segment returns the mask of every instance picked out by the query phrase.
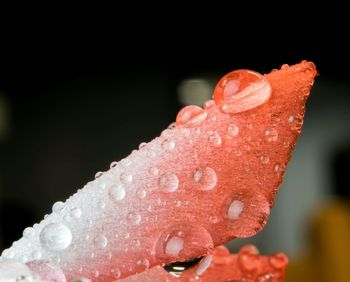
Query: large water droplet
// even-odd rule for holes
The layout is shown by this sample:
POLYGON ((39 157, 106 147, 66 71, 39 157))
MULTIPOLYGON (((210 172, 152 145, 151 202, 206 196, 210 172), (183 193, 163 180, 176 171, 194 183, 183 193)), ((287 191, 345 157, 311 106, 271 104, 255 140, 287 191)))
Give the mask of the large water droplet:
POLYGON ((228 212, 228 217, 233 220, 238 219, 242 211, 243 211, 244 205, 241 201, 235 200, 234 200, 229 207, 228 212))
POLYGON ((119 201, 123 199, 124 199, 126 193, 124 189, 121 185, 112 185, 109 190, 109 195, 111 199, 115 201, 119 201))
POLYGON ((226 113, 237 113, 249 110, 265 103, 271 97, 271 86, 265 77, 258 73, 248 70, 238 70, 227 74, 220 80, 215 89, 214 94, 214 99, 217 105, 222 105, 221 109, 226 113))
POLYGON ((190 126, 194 125, 199 124, 205 120, 207 116, 207 112, 205 111, 201 108, 197 106, 191 105, 192 106, 187 106, 180 110, 176 118, 176 124, 179 125, 186 125, 190 126))
POLYGON ((71 244, 72 238, 72 234, 68 227, 62 224, 58 223, 51 223, 42 229, 42 230, 40 234, 40 241, 43 246, 44 247, 49 250, 57 251, 61 251, 65 249, 71 244))
POLYGON ((176 174, 170 173, 165 173, 167 174, 163 174, 159 179, 159 185, 162 191, 163 190, 165 192, 173 192, 178 189, 179 184, 179 180, 176 174))
POLYGON ((99 236, 95 237, 94 242, 95 246, 97 246, 99 248, 104 248, 106 247, 108 243, 108 239, 103 235, 97 235, 99 236))
POLYGON ((217 133, 213 133, 209 135, 208 140, 212 145, 218 147, 222 144, 222 140, 219 134, 217 133))
POLYGON ((272 128, 271 129, 267 129, 264 131, 264 135, 267 141, 272 142, 273 142, 277 141, 278 137, 278 133, 276 129, 272 128))
POLYGON ((204 167, 206 168, 199 168, 195 171, 194 176, 194 181, 199 185, 199 189, 202 190, 209 190, 213 189, 216 185, 217 181, 217 176, 215 172, 212 168, 208 167, 204 167))

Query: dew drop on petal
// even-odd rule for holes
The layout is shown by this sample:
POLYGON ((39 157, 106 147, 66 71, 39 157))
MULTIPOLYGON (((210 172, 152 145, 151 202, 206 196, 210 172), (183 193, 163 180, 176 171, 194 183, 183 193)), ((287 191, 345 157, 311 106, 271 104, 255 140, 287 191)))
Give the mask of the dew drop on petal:
POLYGON ((99 236, 95 237, 94 242, 95 246, 97 246, 99 248, 104 248, 106 247, 108 243, 108 239, 103 235, 97 235, 99 236))
POLYGON ((169 152, 174 150, 175 146, 175 142, 171 140, 166 139, 166 141, 165 139, 162 143, 162 148, 167 151, 169 151, 169 152))
POLYGON ((133 179, 132 175, 126 172, 122 172, 124 173, 121 173, 120 177, 120 181, 124 184, 129 184, 131 183, 133 179))
POLYGON ((228 125, 227 129, 227 133, 231 136, 237 136, 239 132, 239 128, 238 126, 234 124, 229 124, 231 125, 228 125))
POLYGON ((270 129, 266 129, 264 132, 265 139, 270 142, 274 142, 277 141, 278 137, 278 133, 276 129, 272 128, 270 129))
POLYGON ((109 190, 109 194, 110 198, 114 201, 119 201, 123 199, 124 199, 126 193, 124 189, 121 185, 112 185, 109 190))
POLYGON ((74 207, 76 208, 72 208, 70 213, 71 217, 77 219, 81 217, 82 212, 80 208, 74 207))
POLYGON ((49 250, 58 251, 64 250, 65 249, 71 244, 72 238, 72 234, 68 227, 62 224, 58 223, 51 223, 49 224, 43 228, 40 234, 40 241, 43 247, 49 250))
POLYGON ((159 186, 162 191, 167 192, 173 192, 177 190, 179 185, 179 180, 176 174, 170 173, 164 173, 159 179, 159 186))
POLYGON ((199 185, 199 189, 204 191, 213 189, 216 185, 217 181, 217 176, 215 172, 212 168, 208 167, 204 167, 206 168, 198 168, 194 173, 194 181, 199 185))
POLYGON ((136 225, 140 224, 141 220, 141 215, 137 213, 133 212, 130 212, 127 217, 128 222, 132 224, 136 224, 136 225))
POLYGON ((213 146, 218 147, 222 144, 222 140, 219 134, 217 133, 213 133, 209 135, 208 140, 213 146))
POLYGON ((191 105, 185 107, 181 110, 179 112, 177 115, 176 120, 176 124, 179 125, 190 125, 188 126, 196 125, 201 123, 205 120, 207 116, 207 112, 197 106, 191 105))

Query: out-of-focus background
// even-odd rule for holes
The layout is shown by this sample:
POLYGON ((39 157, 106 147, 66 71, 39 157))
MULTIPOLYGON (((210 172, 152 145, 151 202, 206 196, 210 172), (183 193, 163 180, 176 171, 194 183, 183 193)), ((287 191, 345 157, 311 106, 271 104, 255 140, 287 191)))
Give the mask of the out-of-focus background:
POLYGON ((349 281, 350 241, 350 86, 347 48, 336 40, 330 49, 313 40, 292 43, 287 40, 272 44, 256 39, 255 43, 244 44, 244 39, 234 42, 218 37, 215 31, 201 37, 194 29, 193 36, 183 38, 178 34, 172 41, 163 42, 163 38, 141 38, 129 41, 116 35, 114 44, 100 40, 88 39, 77 46, 69 40, 49 42, 39 46, 31 46, 31 37, 17 45, 15 50, 1 52, 0 77, 0 249, 9 247, 12 241, 19 239, 24 228, 40 220, 46 213, 50 213, 53 202, 65 199, 92 178, 98 170, 107 170, 110 162, 125 157, 142 142, 151 140, 175 119, 177 111, 183 106, 189 104, 200 105, 211 96, 216 81, 227 72, 241 68, 251 69, 264 73, 280 67, 283 63, 293 64, 305 59, 314 61, 320 73, 309 100, 303 131, 293 155, 267 226, 260 234, 253 238, 236 240, 229 245, 234 252, 243 244, 255 243, 262 253, 285 252, 291 260, 287 281, 349 281))

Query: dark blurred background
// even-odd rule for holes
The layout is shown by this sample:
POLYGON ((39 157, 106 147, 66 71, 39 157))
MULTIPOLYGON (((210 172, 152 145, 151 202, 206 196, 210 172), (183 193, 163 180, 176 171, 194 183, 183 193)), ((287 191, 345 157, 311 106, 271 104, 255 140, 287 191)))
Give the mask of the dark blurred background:
POLYGON ((339 279, 327 280, 326 275, 320 280, 312 270, 322 265, 329 267, 328 262, 335 259, 327 249, 335 250, 336 258, 342 252, 340 261, 349 258, 350 246, 348 239, 338 240, 336 234, 350 234, 349 194, 350 154, 350 101, 349 58, 347 46, 340 37, 329 35, 316 38, 310 33, 307 40, 297 37, 291 38, 288 32, 274 39, 265 38, 265 31, 255 30, 254 36, 241 37, 234 29, 218 34, 217 30, 203 30, 199 24, 196 28, 187 30, 186 35, 178 34, 164 37, 162 33, 151 35, 147 31, 134 34, 131 30, 126 37, 117 32, 90 38, 88 32, 83 40, 79 31, 71 37, 62 39, 45 35, 39 39, 29 33, 13 44, 3 44, 6 48, 0 55, 0 247, 5 248, 20 237, 24 228, 40 220, 45 213, 50 213, 52 204, 56 201, 65 199, 92 178, 97 171, 107 169, 110 162, 125 157, 142 142, 151 140, 175 119, 177 111, 186 104, 201 104, 210 97, 216 82, 221 76, 232 70, 246 68, 265 73, 286 63, 293 64, 305 59, 315 62, 320 73, 309 100, 303 132, 288 168, 283 186, 279 193, 268 226, 254 239, 238 240, 228 245, 234 250, 244 243, 255 243, 263 253, 284 251, 292 260, 289 277, 297 279, 289 281, 347 281, 339 279), (324 255, 325 261, 315 263, 315 258, 324 255), (329 228, 337 231, 322 238, 329 228), (337 211, 349 226, 341 223, 337 211), (327 247, 330 242, 338 242, 336 246, 327 247), (326 47, 324 41, 333 43, 326 47), (328 223, 322 221, 330 217, 328 223))

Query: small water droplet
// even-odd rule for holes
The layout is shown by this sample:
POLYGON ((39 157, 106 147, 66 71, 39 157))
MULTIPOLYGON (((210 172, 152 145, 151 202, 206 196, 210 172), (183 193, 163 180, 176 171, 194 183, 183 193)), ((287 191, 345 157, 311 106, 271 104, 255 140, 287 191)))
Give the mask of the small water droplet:
POLYGON ((261 156, 260 159, 263 164, 265 164, 269 163, 269 157, 267 156, 261 156))
POLYGON ((155 176, 158 175, 159 170, 157 170, 159 169, 155 167, 151 167, 149 170, 149 172, 150 174, 155 176))
POLYGON ((210 216, 209 217, 209 221, 213 224, 217 223, 218 221, 218 220, 217 216, 212 215, 210 216))
POLYGON ((274 169, 274 170, 277 174, 280 170, 280 164, 275 164, 274 169))
POLYGON ((179 125, 186 125, 190 126, 199 124, 205 120, 207 116, 207 112, 197 106, 192 105, 184 107, 182 110, 181 109, 177 115, 176 120, 176 124, 179 125))
POLYGON ((283 145, 285 148, 289 148, 290 146, 290 142, 289 141, 285 141, 284 140, 283 145))
POLYGON ((270 265, 276 269, 281 269, 285 267, 288 263, 288 257, 282 253, 277 253, 269 258, 269 261, 270 265))
POLYGON ((75 218, 76 219, 80 218, 82 213, 81 209, 76 207, 74 208, 72 208, 70 213, 71 217, 75 218))
POLYGON ((124 173, 121 173, 120 177, 120 181, 124 184, 129 184, 131 183, 133 179, 132 175, 126 172, 122 172, 124 173))
POLYGON ((165 192, 173 192, 177 190, 179 186, 179 180, 176 174, 170 173, 164 173, 159 179, 159 183, 160 189, 164 191, 165 192))
POLYGON ((139 189, 137 192, 137 197, 140 199, 144 199, 145 198, 147 194, 145 190, 143 189, 139 189))
POLYGON ((99 200, 97 203, 97 206, 102 209, 104 209, 106 205, 106 204, 103 200, 99 200))
POLYGON ((228 217, 233 220, 234 220, 238 219, 240 215, 243 210, 244 206, 243 202, 236 200, 234 200, 229 207, 228 212, 228 217))
POLYGON ((146 146, 148 144, 144 142, 142 142, 141 144, 140 142, 139 148, 140 150, 146 146))
POLYGON ((35 233, 33 228, 32 227, 29 227, 25 228, 23 232, 23 236, 27 238, 31 238, 34 234, 35 233))
POLYGON ((181 201, 179 200, 174 200, 174 206, 176 207, 180 207, 181 205, 181 201))
POLYGON ((109 194, 110 198, 114 201, 119 201, 123 199, 124 199, 126 193, 124 189, 121 185, 112 185, 109 190, 109 194))
POLYGON ((294 116, 292 115, 290 115, 288 119, 289 124, 290 123, 293 123, 294 119, 294 116))
POLYGON ((129 223, 138 225, 139 223, 140 225, 141 219, 141 215, 137 213, 133 212, 130 212, 127 217, 129 223))
POLYGON ((136 239, 133 239, 131 242, 134 247, 139 247, 141 244, 140 240, 136 239))
POLYGON ((215 106, 215 101, 213 100, 209 100, 205 102, 203 106, 204 109, 209 109, 215 106))
POLYGON ((117 279, 120 278, 121 274, 121 272, 119 268, 115 268, 111 269, 111 271, 112 275, 113 273, 113 278, 117 279))
POLYGON ((277 141, 278 137, 278 133, 276 129, 272 128, 271 129, 267 129, 264 131, 264 135, 267 141, 272 142, 273 142, 277 141))
POLYGON ((95 179, 96 179, 102 176, 103 174, 104 173, 100 171, 95 174, 95 179))
POLYGON ((233 155, 236 156, 240 156, 242 154, 240 150, 238 148, 234 148, 232 151, 233 155))
POLYGON ((273 278, 272 275, 268 274, 261 274, 263 275, 259 275, 256 281, 259 282, 270 282, 274 281, 271 279, 273 278))
POLYGON ((227 128, 227 133, 231 136, 237 136, 239 132, 239 128, 238 126, 234 124, 230 124, 227 128))
POLYGON ((222 143, 222 141, 220 135, 217 133, 213 133, 209 135, 208 140, 213 146, 219 147, 222 143))
POLYGON ((175 142, 171 140, 166 139, 166 141, 165 139, 162 143, 162 148, 167 151, 169 151, 169 152, 174 150, 175 146, 175 142))
POLYGON ((99 236, 95 237, 94 242, 95 246, 97 246, 99 248, 104 248, 106 247, 108 243, 108 239, 103 235, 97 235, 99 236))
POLYGON ((94 273, 94 277, 97 278, 101 275, 100 274, 98 270, 95 270, 94 273))
POLYGON ((49 250, 57 251, 61 251, 65 249, 71 244, 72 238, 72 234, 68 227, 62 224, 58 223, 51 223, 49 224, 43 228, 40 234, 40 241, 43 246, 44 247, 49 250))
POLYGON ((63 202, 59 201, 55 203, 54 203, 52 207, 52 211, 55 213, 59 214, 60 213, 64 210, 65 206, 65 204, 63 202))
POLYGON ((93 252, 91 254, 90 252, 90 257, 92 260, 95 256, 95 253, 93 252))
POLYGON ((241 253, 238 257, 238 262, 241 269, 245 271, 243 272, 253 272, 257 271, 260 264, 259 258, 257 255, 253 254, 245 253, 241 253))
POLYGON ((302 116, 298 114, 298 115, 295 116, 291 115, 288 119, 289 124, 290 123, 292 131, 293 130, 297 130, 298 132, 301 128, 303 123, 303 116, 302 116))
POLYGON ((117 166, 118 164, 118 162, 114 161, 112 163, 111 161, 110 168, 113 168, 117 166))
POLYGON ((149 267, 150 265, 150 262, 147 260, 149 259, 142 258, 144 259, 139 259, 136 263, 137 265, 142 266, 145 268, 146 271, 149 267))
POLYGON ((195 171, 194 176, 194 180, 198 185, 199 183, 199 189, 204 191, 213 189, 216 185, 217 181, 217 176, 215 172, 212 168, 208 167, 204 167, 206 168, 199 168, 195 171))

